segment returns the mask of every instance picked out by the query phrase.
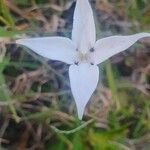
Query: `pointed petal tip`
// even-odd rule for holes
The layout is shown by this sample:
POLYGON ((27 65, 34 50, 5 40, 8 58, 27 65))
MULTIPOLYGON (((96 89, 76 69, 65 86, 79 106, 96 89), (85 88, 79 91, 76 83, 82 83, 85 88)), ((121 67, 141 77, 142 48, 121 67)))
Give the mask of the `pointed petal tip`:
POLYGON ((89 2, 89 0, 76 0, 76 5, 74 13, 73 22, 72 35, 72 39, 74 42, 76 46, 78 46, 79 49, 84 52, 86 51, 87 52, 89 48, 89 47, 93 46, 96 40, 95 25, 93 13, 91 6, 89 2))
POLYGON ((93 93, 96 88, 98 82, 99 76, 99 68, 96 66, 92 66, 86 63, 83 63, 78 66, 74 65, 71 65, 69 68, 69 73, 71 89, 72 93, 76 103, 76 105, 78 116, 79 119, 82 120, 84 113, 85 108, 93 93))
POLYGON ((150 33, 146 32, 140 32, 142 33, 138 33, 130 36, 135 36, 133 37, 138 38, 138 40, 142 38, 150 37, 150 33))
POLYGON ((77 106, 78 119, 81 120, 83 119, 84 112, 84 108, 80 108, 82 107, 78 108, 77 106))
POLYGON ((143 34, 143 38, 145 36, 146 37, 150 37, 150 33, 144 32, 140 34, 143 34))
POLYGON ((146 32, 143 32, 135 34, 131 35, 123 36, 120 35, 112 36, 104 38, 101 39, 96 42, 95 47, 95 52, 93 58, 94 59, 96 64, 98 64, 106 60, 114 55, 116 55, 116 54, 121 52, 127 49, 134 44, 134 43, 143 38, 148 38, 150 37, 150 33, 146 32))
POLYGON ((53 37, 46 37, 28 38, 20 39, 16 40, 16 44, 22 45, 30 49, 39 55, 40 55, 46 58, 53 60, 61 61, 68 64, 73 64, 76 57, 76 50, 75 52, 76 47, 74 46, 72 41, 70 39, 63 37, 55 36, 53 37))

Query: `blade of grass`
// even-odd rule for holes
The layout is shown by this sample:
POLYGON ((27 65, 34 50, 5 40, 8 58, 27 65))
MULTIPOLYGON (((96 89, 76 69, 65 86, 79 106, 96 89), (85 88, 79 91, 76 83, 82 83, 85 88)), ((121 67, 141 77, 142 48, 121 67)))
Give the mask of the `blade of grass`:
POLYGON ((14 27, 15 24, 13 19, 10 13, 8 8, 7 7, 4 0, 0 0, 0 10, 3 16, 7 21, 8 23, 5 25, 12 27, 14 27))
POLYGON ((14 118, 16 122, 19 122, 20 120, 19 116, 17 114, 16 110, 14 106, 11 102, 10 92, 7 86, 6 87, 6 82, 4 77, 3 74, 3 70, 7 64, 8 62, 8 60, 4 60, 5 62, 5 64, 4 62, 2 66, 0 62, 0 94, 3 95, 3 99, 4 101, 8 101, 9 102, 8 106, 10 110, 11 111, 14 118))
POLYGON ((1 16, 0 17, 0 21, 6 25, 10 24, 9 23, 6 19, 1 16))
POLYGON ((121 109, 120 108, 120 103, 118 98, 117 89, 114 76, 111 64, 109 61, 106 65, 106 73, 108 82, 108 86, 109 86, 112 92, 113 99, 116 105, 117 110, 121 109))
POLYGON ((9 103, 8 108, 9 106, 10 111, 11 111, 16 122, 19 122, 20 121, 20 117, 18 116, 15 108, 11 102, 11 99, 9 95, 11 94, 9 94, 10 92, 7 87, 5 83, 5 81, 3 76, 0 72, 0 86, 1 84, 0 92, 4 94, 2 95, 5 97, 3 97, 5 101, 8 101, 9 103))

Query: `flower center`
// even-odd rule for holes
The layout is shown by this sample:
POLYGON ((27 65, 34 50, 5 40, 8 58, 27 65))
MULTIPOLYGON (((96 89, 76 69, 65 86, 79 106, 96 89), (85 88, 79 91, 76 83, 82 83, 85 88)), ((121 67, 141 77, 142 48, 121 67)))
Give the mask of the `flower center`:
POLYGON ((85 54, 81 52, 79 52, 78 57, 81 62, 85 62, 89 60, 89 56, 88 53, 85 53, 85 54))
POLYGON ((92 59, 91 55, 92 57, 91 52, 92 54, 95 50, 96 49, 93 48, 89 49, 89 51, 85 53, 84 53, 81 51, 77 50, 77 59, 74 63, 75 65, 79 65, 81 63, 91 63, 89 64, 94 65, 94 61, 93 63, 92 59))

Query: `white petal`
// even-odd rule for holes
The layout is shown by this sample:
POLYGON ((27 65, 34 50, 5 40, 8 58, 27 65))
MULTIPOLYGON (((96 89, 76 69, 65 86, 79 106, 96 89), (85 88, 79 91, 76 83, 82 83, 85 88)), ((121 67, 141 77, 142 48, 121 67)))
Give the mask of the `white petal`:
POLYGON ((29 48, 35 52, 36 53, 42 56, 50 59, 55 60, 61 61, 69 64, 73 64, 74 60, 75 62, 76 52, 76 48, 71 40, 67 38, 61 37, 45 37, 41 38, 37 38, 21 39, 16 41, 16 43, 23 45, 29 48))
POLYGON ((93 14, 91 7, 88 0, 77 0, 74 14, 74 18, 72 34, 72 39, 80 51, 85 52, 89 50, 94 44, 96 39, 95 26, 93 14))
POLYGON ((91 96, 96 88, 98 82, 99 76, 99 70, 97 66, 88 64, 87 63, 83 63, 78 66, 76 65, 71 65, 69 69, 69 73, 71 88, 76 104, 77 108, 78 114, 79 119, 82 119, 85 107, 91 96))
POLYGON ((93 57, 93 61, 97 64, 98 64, 104 61, 114 55, 127 49, 140 39, 146 37, 150 37, 150 33, 140 33, 136 34, 127 36, 113 36, 101 39, 96 42, 94 47, 95 51, 92 55, 93 57))

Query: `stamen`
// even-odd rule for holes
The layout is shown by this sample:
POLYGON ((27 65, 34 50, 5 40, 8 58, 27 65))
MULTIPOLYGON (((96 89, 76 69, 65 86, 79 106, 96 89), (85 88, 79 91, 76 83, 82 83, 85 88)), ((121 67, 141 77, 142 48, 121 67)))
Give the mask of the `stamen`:
POLYGON ((76 61, 73 63, 78 66, 80 64, 78 63, 80 62, 76 61))
POLYGON ((96 51, 95 50, 93 47, 88 51, 92 52, 96 51))
POLYGON ((94 63, 92 62, 89 64, 94 65, 94 63))

